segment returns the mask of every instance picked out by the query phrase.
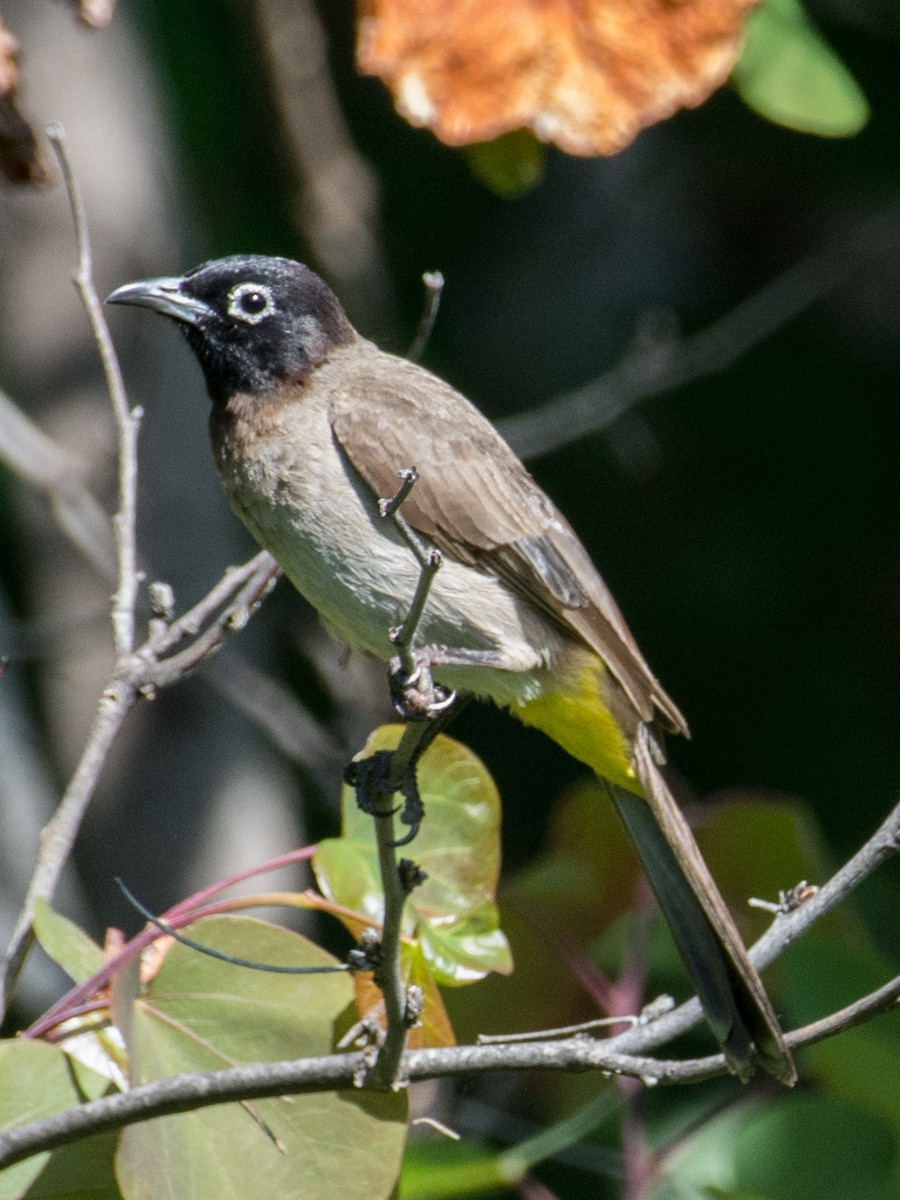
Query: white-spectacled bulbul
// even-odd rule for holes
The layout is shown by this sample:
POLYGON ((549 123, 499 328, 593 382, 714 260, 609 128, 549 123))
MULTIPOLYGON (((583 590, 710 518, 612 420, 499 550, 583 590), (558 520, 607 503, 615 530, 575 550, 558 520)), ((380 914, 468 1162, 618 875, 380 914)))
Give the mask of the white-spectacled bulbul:
POLYGON ((420 642, 443 649, 432 665, 438 684, 496 701, 524 722, 544 731, 603 780, 636 848, 732 1071, 747 1080, 757 1063, 788 1085, 796 1081, 795 1069, 775 1014, 736 927, 658 767, 665 732, 688 733, 684 719, 647 665, 614 600, 572 528, 487 419, 456 391, 423 368, 384 352, 355 332, 333 292, 302 264, 280 258, 238 256, 207 263, 182 276, 127 284, 106 298, 111 302, 146 306, 175 319, 202 367, 212 404, 210 427, 215 460, 230 504, 258 542, 269 550, 339 641, 388 661, 396 653, 388 633, 408 611, 421 567, 396 527, 379 515, 377 500, 397 493, 399 472, 414 465, 419 477, 401 511, 414 530, 443 554, 418 631, 420 642))

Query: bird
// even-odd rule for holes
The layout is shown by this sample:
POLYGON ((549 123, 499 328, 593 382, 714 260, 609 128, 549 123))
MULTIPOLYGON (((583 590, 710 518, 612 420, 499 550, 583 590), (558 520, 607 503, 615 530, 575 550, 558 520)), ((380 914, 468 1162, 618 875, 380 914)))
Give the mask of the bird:
POLYGON ((674 937, 730 1071, 746 1082, 759 1066, 788 1086, 796 1081, 795 1066, 769 998, 661 768, 666 733, 688 735, 687 723, 646 662, 614 599, 571 525, 487 418, 457 390, 421 366, 382 350, 355 330, 334 292, 311 268, 287 258, 236 254, 202 264, 181 276, 135 281, 113 290, 106 302, 146 307, 176 321, 201 367, 211 403, 209 432, 218 473, 231 507, 341 644, 390 662, 396 651, 390 633, 407 611, 421 576, 421 564, 400 527, 382 517, 378 501, 397 494, 400 474, 414 466, 417 477, 402 506, 403 519, 419 539, 442 555, 417 630, 417 641, 433 650, 430 665, 436 686, 495 702, 521 721, 544 732, 599 777, 619 813, 674 937))

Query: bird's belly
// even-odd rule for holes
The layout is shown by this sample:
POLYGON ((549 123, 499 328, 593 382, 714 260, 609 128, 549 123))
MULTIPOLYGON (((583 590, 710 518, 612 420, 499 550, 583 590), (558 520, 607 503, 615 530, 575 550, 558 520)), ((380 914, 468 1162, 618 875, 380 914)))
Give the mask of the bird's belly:
MULTIPOLYGON (((306 447, 307 457, 316 452, 326 461, 299 470, 296 462, 279 462, 277 452, 243 461, 220 461, 220 472, 230 503, 258 542, 271 552, 295 587, 316 608, 333 637, 352 648, 365 650, 386 661, 396 652, 388 633, 406 618, 420 575, 419 563, 392 523, 378 514, 376 501, 362 480, 347 473, 349 468, 330 439, 324 447, 306 447)), ((524 702, 542 693, 547 664, 559 634, 537 613, 527 607, 496 577, 446 557, 432 584, 416 640, 418 645, 440 645, 460 650, 490 653, 498 665, 455 666, 434 671, 438 679, 448 685, 490 697, 503 704, 524 702)))

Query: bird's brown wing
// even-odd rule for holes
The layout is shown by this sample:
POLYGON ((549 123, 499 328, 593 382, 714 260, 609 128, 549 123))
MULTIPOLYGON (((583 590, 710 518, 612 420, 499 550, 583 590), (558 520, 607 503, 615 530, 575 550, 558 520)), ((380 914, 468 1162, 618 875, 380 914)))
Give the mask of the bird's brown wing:
POLYGON ((686 732, 683 718, 650 672, 618 608, 574 531, 486 418, 459 393, 421 368, 381 353, 365 342, 342 351, 341 384, 331 397, 331 420, 335 438, 350 462, 376 496, 387 498, 398 492, 398 471, 415 466, 420 476, 402 510, 407 522, 449 557, 502 577, 511 587, 600 654, 629 697, 642 721, 661 716, 667 727, 686 732))

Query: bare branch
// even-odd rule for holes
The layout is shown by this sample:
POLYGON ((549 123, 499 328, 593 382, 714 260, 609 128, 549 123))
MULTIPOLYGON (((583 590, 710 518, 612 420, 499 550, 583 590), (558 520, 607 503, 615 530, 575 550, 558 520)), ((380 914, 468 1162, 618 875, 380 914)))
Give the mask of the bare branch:
MULTIPOLYGON (((226 1101, 301 1092, 305 1093, 354 1086, 362 1077, 371 1080, 369 1055, 359 1053, 280 1063, 255 1064, 219 1072, 178 1076, 106 1098, 0 1133, 0 1169, 36 1153, 92 1134, 156 1116, 185 1111, 226 1101)), ((701 1020, 699 1001, 693 1000, 671 1013, 611 1038, 596 1041, 582 1036, 525 1043, 521 1042, 410 1051, 403 1055, 391 1079, 422 1080, 474 1072, 535 1069, 558 1070, 590 1069, 636 1077, 646 1083, 690 1083, 727 1072, 723 1054, 692 1060, 668 1060, 649 1057, 645 1052, 668 1042, 701 1020)), ((829 910, 900 847, 900 803, 854 857, 802 907, 778 918, 750 953, 756 965, 764 966, 829 910)), ((900 977, 835 1014, 786 1035, 791 1049, 811 1044, 896 1007, 900 998, 900 977)))
POLYGON ((80 464, 36 425, 5 395, 0 392, 0 460, 18 476, 47 497, 62 531, 72 542, 106 578, 115 579, 116 565, 109 519, 105 511, 83 482, 80 464))
MULTIPOLYGON (((814 923, 844 899, 880 865, 900 849, 900 804, 898 804, 868 841, 837 873, 800 907, 789 913, 779 915, 767 931, 749 951, 751 961, 760 971, 775 960, 791 942, 797 939, 814 923)), ((693 998, 649 1025, 626 1031, 615 1039, 617 1047, 626 1053, 641 1053, 678 1036, 701 1023, 703 1016, 699 1000, 693 998)))
POLYGON ((64 130, 54 123, 46 129, 59 161, 71 207, 77 244, 78 264, 73 278, 88 317, 104 371, 118 435, 118 471, 119 509, 113 520, 116 539, 118 582, 112 605, 112 617, 115 651, 118 659, 134 648, 135 609, 140 579, 136 564, 137 442, 142 410, 130 409, 118 361, 93 278, 92 255, 86 217, 77 183, 67 152, 64 130))
POLYGON ((38 899, 51 898, 70 854, 86 810, 111 746, 137 696, 135 686, 123 680, 113 680, 104 691, 81 758, 54 815, 41 834, 39 855, 22 907, 0 965, 0 1013, 5 1013, 20 971, 33 941, 32 924, 38 899))
POLYGON ((863 1023, 878 1015, 894 1010, 900 1006, 900 975, 870 994, 836 1012, 805 1027, 802 1031, 804 1045, 810 1045, 863 1023))
POLYGON ((606 429, 625 413, 644 402, 693 381, 723 370, 823 297, 831 293, 868 262, 896 247, 900 238, 900 212, 893 206, 867 219, 834 244, 787 269, 705 329, 678 341, 668 339, 638 355, 629 352, 613 369, 584 386, 564 394, 530 411, 497 423, 503 434, 522 457, 532 460, 606 429))
POLYGON ((138 682, 142 691, 169 686, 187 677, 222 646, 229 637, 243 628, 274 586, 281 574, 279 566, 267 552, 262 551, 240 568, 230 568, 217 586, 181 621, 159 631, 153 631, 145 644, 137 651, 129 671, 129 677, 138 682), (176 641, 180 641, 185 630, 192 628, 199 612, 204 613, 204 620, 216 607, 209 599, 222 591, 237 592, 230 604, 204 629, 196 635, 188 647, 165 658, 159 658, 159 645, 170 645, 174 630, 176 641))
MULTIPOLYGON (((34 1154, 83 1138, 150 1118, 197 1109, 224 1102, 349 1088, 368 1075, 368 1055, 364 1052, 300 1060, 253 1064, 216 1072, 184 1074, 107 1097, 0 1133, 0 1170, 34 1154)), ((591 1070, 634 1077, 648 1084, 686 1084, 727 1073, 723 1054, 690 1060, 670 1060, 620 1053, 616 1048, 626 1035, 598 1041, 583 1037, 528 1043, 437 1048, 406 1052, 401 1061, 402 1079, 414 1081, 505 1070, 591 1070)), ((786 1035, 792 1050, 813 1043, 896 1006, 900 995, 900 977, 863 1000, 826 1019, 786 1035)), ((654 1022, 647 1029, 654 1033, 662 1022, 654 1022)))

